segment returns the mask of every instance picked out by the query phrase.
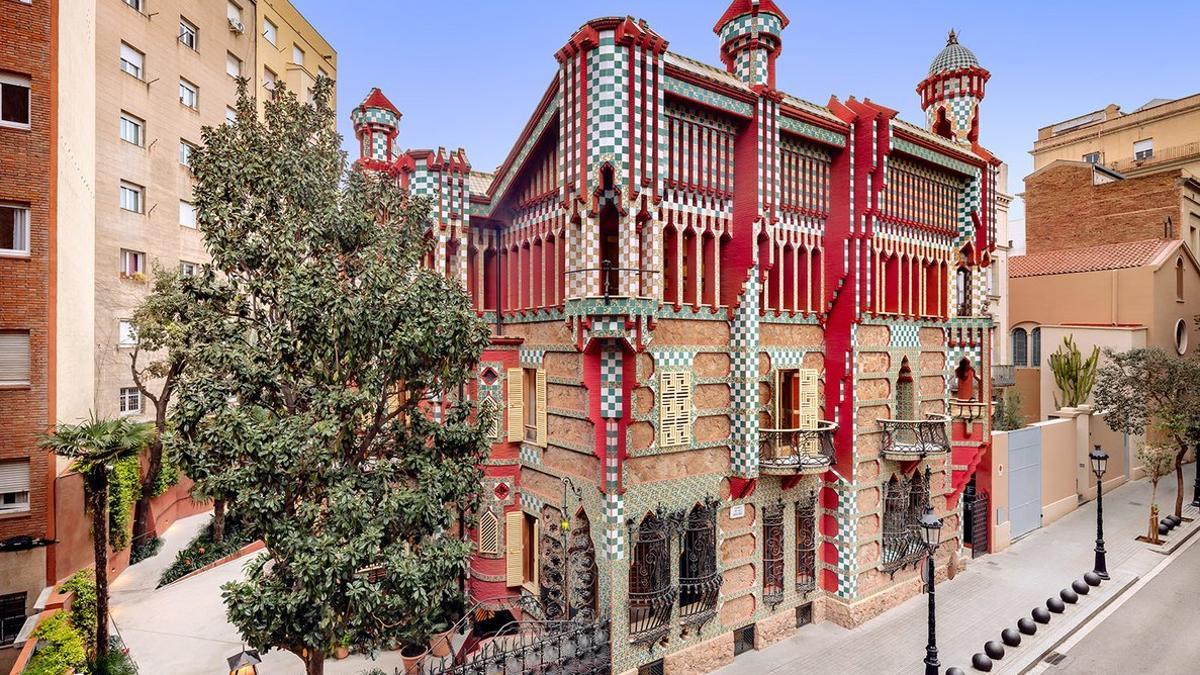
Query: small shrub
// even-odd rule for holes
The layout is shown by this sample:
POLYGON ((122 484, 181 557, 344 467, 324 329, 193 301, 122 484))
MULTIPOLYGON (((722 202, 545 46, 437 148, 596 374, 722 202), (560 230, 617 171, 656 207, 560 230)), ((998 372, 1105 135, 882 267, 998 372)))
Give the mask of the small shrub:
POLYGON ((226 518, 224 538, 221 544, 214 544, 212 538, 212 523, 208 524, 187 547, 178 552, 174 561, 161 575, 158 586, 161 587, 222 558, 232 554, 252 541, 246 533, 244 528, 234 514, 229 514, 226 518))
POLYGON ((181 474, 177 465, 173 462, 169 456, 164 453, 162 466, 160 471, 156 477, 153 487, 153 496, 157 497, 162 495, 179 482, 181 474))
POLYGON ((38 649, 23 671, 24 675, 60 675, 70 669, 78 671, 87 665, 87 653, 84 641, 79 631, 73 626, 67 613, 59 612, 42 623, 32 634, 39 640, 38 649))
POLYGON ((97 618, 97 593, 95 584, 94 571, 89 568, 76 573, 65 582, 59 586, 59 591, 65 593, 70 592, 75 594, 69 614, 69 619, 71 624, 81 636, 89 652, 94 648, 95 629, 97 618))
POLYGON ((154 556, 158 553, 162 545, 162 538, 153 538, 142 544, 135 544, 132 549, 130 559, 130 565, 132 565, 154 556))
POLYGON ((1014 388, 1010 388, 1005 393, 996 406, 995 414, 994 429, 998 431, 1011 431, 1023 428, 1026 422, 1020 411, 1021 399, 1019 392, 1014 388))
POLYGON ((138 668, 131 658, 125 651, 124 646, 119 640, 114 638, 114 643, 104 657, 89 659, 88 668, 90 675, 138 675, 138 668))

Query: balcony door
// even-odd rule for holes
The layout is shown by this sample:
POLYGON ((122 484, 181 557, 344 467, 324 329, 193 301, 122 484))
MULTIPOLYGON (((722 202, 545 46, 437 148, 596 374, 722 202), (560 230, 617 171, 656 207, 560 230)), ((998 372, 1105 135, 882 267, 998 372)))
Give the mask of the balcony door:
POLYGON ((815 429, 818 421, 818 372, 814 369, 789 369, 777 371, 776 391, 777 395, 776 424, 779 429, 815 429))

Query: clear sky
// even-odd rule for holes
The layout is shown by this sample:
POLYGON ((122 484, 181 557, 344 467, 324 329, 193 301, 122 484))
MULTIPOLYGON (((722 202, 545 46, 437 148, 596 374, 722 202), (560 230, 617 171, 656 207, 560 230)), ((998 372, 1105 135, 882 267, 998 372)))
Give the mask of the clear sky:
MULTIPOLYGON (((831 96, 868 98, 898 110, 905 120, 922 123, 916 88, 952 26, 992 75, 982 107, 981 142, 1010 165, 1009 192, 1020 193, 1022 178, 1033 170, 1029 152, 1039 127, 1116 103, 1129 112, 1154 97, 1176 98, 1200 91, 1196 65, 1200 2, 1149 0, 1135 2, 1042 0, 944 1, 847 1, 776 0, 789 19, 777 70, 777 86, 791 94, 821 104, 831 96)), ((339 126, 353 159, 357 155, 349 113, 371 86, 378 86, 403 113, 399 141, 400 147, 464 147, 475 169, 491 171, 504 159, 555 72, 554 52, 590 17, 627 14, 644 19, 681 54, 719 65, 718 42, 711 28, 730 2, 724 0, 291 0, 338 51, 339 126)), ((1017 199, 1011 215, 1013 240, 1023 241, 1023 207, 1017 199)))

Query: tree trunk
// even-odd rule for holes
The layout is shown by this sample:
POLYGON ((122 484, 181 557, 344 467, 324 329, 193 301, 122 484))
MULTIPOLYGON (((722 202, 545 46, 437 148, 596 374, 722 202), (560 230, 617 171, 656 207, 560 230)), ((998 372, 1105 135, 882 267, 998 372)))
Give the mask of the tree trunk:
POLYGON ((142 480, 139 498, 136 504, 131 548, 135 548, 146 543, 158 533, 150 531, 150 513, 154 487, 163 465, 163 443, 160 431, 148 447, 148 466, 147 473, 142 480))
POLYGON ((225 499, 214 499, 214 513, 212 523, 212 536, 214 545, 222 543, 224 535, 225 525, 225 499))
POLYGON ((306 675, 323 675, 324 671, 324 654, 321 650, 310 647, 306 650, 305 659, 306 675))
POLYGON ((1158 544, 1158 535, 1157 524, 1155 515, 1156 503, 1157 480, 1152 480, 1152 494, 1149 521, 1149 526, 1147 539, 1152 543, 1158 544))
POLYGON ((1182 512, 1185 486, 1183 474, 1182 463, 1187 450, 1187 445, 1180 445, 1175 458, 1175 472, 1177 483, 1177 490, 1175 504, 1174 515, 1178 518, 1182 519, 1182 512))
POLYGON ((88 476, 88 480, 92 504, 92 519, 96 596, 95 654, 98 659, 104 656, 108 650, 108 585, 107 572, 108 550, 108 480, 106 468, 100 467, 93 470, 93 474, 88 476))

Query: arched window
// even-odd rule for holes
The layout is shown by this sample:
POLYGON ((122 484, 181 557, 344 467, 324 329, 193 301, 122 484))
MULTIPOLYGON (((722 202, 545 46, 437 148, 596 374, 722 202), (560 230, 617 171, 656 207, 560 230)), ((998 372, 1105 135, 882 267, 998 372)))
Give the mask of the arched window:
POLYGON ((1183 302, 1184 298, 1184 264, 1182 258, 1178 258, 1176 264, 1175 275, 1176 291, 1177 301, 1183 302))
POLYGON ((717 567, 716 548, 716 503, 695 505, 685 520, 681 539, 682 543, 679 559, 680 579, 680 619, 684 624, 704 623, 715 615, 722 577, 717 567))
POLYGON ((882 568, 885 572, 892 573, 911 563, 919 561, 925 552, 920 523, 920 518, 929 502, 929 474, 918 471, 910 478, 893 476, 886 485, 884 497, 882 568))
POLYGON ((763 601, 772 608, 782 602, 784 594, 784 548, 783 525, 784 506, 782 502, 765 505, 762 509, 763 563, 763 601))
POLYGON ((959 267, 956 276, 957 285, 956 290, 956 299, 958 316, 970 316, 972 311, 971 294, 971 274, 969 269, 965 267, 959 267))
POLYGON ((1012 365, 1020 367, 1024 367, 1028 365, 1028 356, 1027 331, 1023 328, 1018 327, 1012 330, 1012 365))
POLYGON ((666 523, 651 512, 646 515, 633 533, 633 555, 629 572, 629 634, 636 642, 654 642, 663 637, 669 629, 670 617, 676 594, 671 585, 671 569, 669 531, 666 523))
POLYGON ((817 538, 816 533, 816 492, 811 490, 808 495, 795 503, 795 512, 796 590, 800 592, 812 592, 816 587, 817 538))
POLYGON ((495 512, 488 510, 483 512, 479 519, 478 532, 478 544, 480 556, 495 557, 500 556, 499 535, 499 521, 495 512))
POLYGON ((1030 367, 1040 368, 1041 364, 1041 331, 1039 326, 1031 330, 1030 335, 1030 350, 1031 356, 1030 367))

